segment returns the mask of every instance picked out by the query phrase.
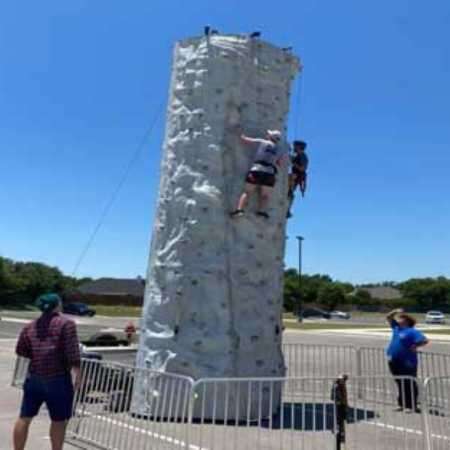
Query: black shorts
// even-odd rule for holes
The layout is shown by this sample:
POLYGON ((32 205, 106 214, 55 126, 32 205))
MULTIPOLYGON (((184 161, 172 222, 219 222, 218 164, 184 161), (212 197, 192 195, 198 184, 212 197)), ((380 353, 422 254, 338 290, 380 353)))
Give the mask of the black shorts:
POLYGON ((247 183, 260 186, 264 186, 273 187, 275 184, 276 179, 274 174, 266 173, 268 172, 256 171, 249 171, 247 174, 246 181, 247 183))
POLYGON ((74 395, 74 391, 70 374, 56 376, 48 379, 43 379, 33 375, 29 375, 25 382, 23 389, 23 397, 20 414, 21 418, 30 418, 37 415, 42 404, 45 403, 52 421, 65 421, 71 418, 72 410, 72 406, 74 395))

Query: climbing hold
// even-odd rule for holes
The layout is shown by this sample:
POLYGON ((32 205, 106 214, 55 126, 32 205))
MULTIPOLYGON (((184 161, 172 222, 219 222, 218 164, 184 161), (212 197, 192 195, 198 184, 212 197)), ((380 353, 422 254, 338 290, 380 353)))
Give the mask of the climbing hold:
POLYGON ((261 367, 265 365, 263 364, 265 364, 263 360, 256 360, 256 365, 257 367, 261 367))
POLYGON ((191 283, 193 286, 198 285, 198 280, 194 279, 190 281, 192 282, 191 283))
POLYGON ((280 333, 280 329, 279 325, 276 325, 275 328, 275 335, 279 335, 280 333))
POLYGON ((174 330, 174 334, 175 336, 178 335, 179 331, 179 326, 177 325, 175 325, 174 330))
POLYGON ((253 337, 252 335, 250 339, 251 341, 252 342, 257 342, 259 340, 259 336, 255 335, 253 335, 253 337))
POLYGON ((198 347, 202 345, 202 341, 200 340, 198 340, 194 342, 194 344, 197 348, 198 347))

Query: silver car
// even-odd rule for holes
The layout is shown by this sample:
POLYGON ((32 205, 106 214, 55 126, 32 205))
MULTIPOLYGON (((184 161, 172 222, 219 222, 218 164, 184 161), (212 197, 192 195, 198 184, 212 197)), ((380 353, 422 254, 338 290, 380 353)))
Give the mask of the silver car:
POLYGON ((429 324, 444 324, 445 322, 445 317, 443 313, 439 311, 428 311, 426 314, 425 318, 425 322, 429 324))

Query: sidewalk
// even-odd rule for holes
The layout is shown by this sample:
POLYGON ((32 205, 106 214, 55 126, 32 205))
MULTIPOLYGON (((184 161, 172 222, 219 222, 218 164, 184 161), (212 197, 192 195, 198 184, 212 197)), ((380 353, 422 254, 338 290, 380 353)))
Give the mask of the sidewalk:
MULTIPOLYGON (((19 411, 22 392, 15 388, 10 387, 11 379, 15 360, 14 351, 15 342, 2 340, 0 343, 0 450, 12 450, 12 430, 14 423, 19 411)), ((32 450, 50 450, 51 448, 48 436, 49 420, 45 408, 42 408, 40 415, 36 417, 31 426, 28 441, 27 449, 32 450)), ((70 445, 65 445, 64 449, 71 450, 76 448, 70 445)))

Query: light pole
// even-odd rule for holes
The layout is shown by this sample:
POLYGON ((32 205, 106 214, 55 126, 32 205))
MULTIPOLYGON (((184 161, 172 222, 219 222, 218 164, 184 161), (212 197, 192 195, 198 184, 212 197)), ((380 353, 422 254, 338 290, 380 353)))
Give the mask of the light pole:
POLYGON ((302 243, 304 239, 303 237, 299 235, 300 236, 296 236, 296 238, 298 242, 298 295, 297 314, 300 321, 301 321, 302 301, 301 285, 302 277, 302 243))

